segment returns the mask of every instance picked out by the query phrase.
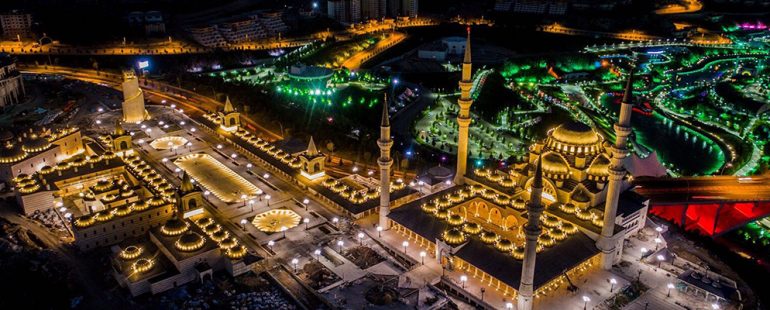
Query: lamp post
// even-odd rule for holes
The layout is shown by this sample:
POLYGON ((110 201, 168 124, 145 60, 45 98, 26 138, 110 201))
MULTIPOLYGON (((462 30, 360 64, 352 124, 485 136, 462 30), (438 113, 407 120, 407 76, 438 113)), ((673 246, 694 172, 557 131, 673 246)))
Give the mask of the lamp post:
POLYGON ((657 251, 659 249, 659 245, 662 243, 662 239, 660 238, 655 238, 654 241, 656 245, 655 247, 655 251, 657 251))
POLYGON ((712 309, 717 310, 721 309, 720 308, 720 306, 716 303, 714 303, 711 305, 712 309))
POLYGON ((291 261, 292 264, 294 269, 294 272, 296 275, 297 271, 298 260, 297 258, 293 258, 291 261))
POLYGON ((460 278, 460 280, 462 284, 462 288, 465 289, 465 285, 468 279, 466 275, 462 275, 460 278))
POLYGON ((247 203, 247 200, 248 196, 244 194, 243 193, 240 197, 242 201, 243 199, 243 206, 245 207, 247 203))
POLYGON ((480 288, 481 296, 481 301, 484 301, 484 296, 486 289, 483 287, 480 288))
POLYGON ((308 210, 308 206, 310 202, 311 201, 307 198, 304 198, 302 202, 304 206, 305 210, 308 210))
POLYGON ((246 225, 248 221, 246 219, 242 219, 240 222, 242 229, 246 230, 245 229, 245 225, 246 225))
POLYGON ((310 219, 309 218, 305 218, 304 217, 303 222, 305 225, 305 230, 308 230, 308 225, 310 221, 310 219))
POLYGON ((339 220, 340 219, 336 217, 335 216, 332 220, 333 223, 336 228, 340 228, 338 226, 339 220))
POLYGON ((657 255, 658 264, 658 268, 660 268, 663 260, 665 260, 665 257, 662 255, 657 255))
POLYGON ((505 305, 505 308, 509 310, 512 309, 513 309, 513 304, 511 302, 507 302, 505 305))
POLYGON ((320 249, 316 249, 314 252, 315 257, 316 255, 316 260, 320 260, 321 251, 320 249))
POLYGON ((338 252, 342 253, 341 252, 342 246, 344 245, 344 241, 340 240, 338 242, 337 240, 338 252))
POLYGON ((407 241, 403 241, 402 244, 404 252, 405 255, 407 252, 407 248, 409 244, 409 242, 407 241))
POLYGON ((266 205, 269 207, 271 197, 268 193, 266 196, 265 194, 266 205))
POLYGON ((610 281, 611 285, 610 289, 610 293, 612 293, 614 289, 614 285, 618 283, 617 282, 615 278, 611 278, 610 281))
POLYGON ((646 254, 647 254, 648 250, 647 248, 643 247, 639 250, 641 251, 640 259, 639 261, 641 262, 646 254))
POLYGON ((421 251, 420 250, 419 255, 421 258, 421 264, 424 265, 425 258, 427 254, 425 251, 421 251))
POLYGON ((591 300, 589 296, 584 295, 583 294, 582 299, 584 302, 584 310, 588 309, 587 308, 587 303, 591 300))
POLYGON ((675 288, 673 283, 668 283, 667 286, 668 290, 667 295, 667 297, 670 297, 671 295, 671 289, 675 288))
POLYGON ((384 229, 380 226, 377 226, 376 229, 378 233, 378 237, 381 238, 381 234, 383 230, 384 229))
POLYGON ((269 240, 267 244, 271 252, 273 251, 273 247, 275 243, 273 240, 269 240))
POLYGON ((283 234, 283 238, 286 238, 286 235, 287 227, 283 226, 280 229, 280 230, 283 234))
POLYGON ((362 246, 362 241, 364 237, 364 234, 360 232, 360 233, 357 234, 357 237, 359 242, 359 246, 362 246))

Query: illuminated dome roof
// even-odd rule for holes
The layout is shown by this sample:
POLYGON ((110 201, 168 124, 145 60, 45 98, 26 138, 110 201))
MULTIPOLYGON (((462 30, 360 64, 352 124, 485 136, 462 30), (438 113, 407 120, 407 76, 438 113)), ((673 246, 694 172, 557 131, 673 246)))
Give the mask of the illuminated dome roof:
POLYGON ((185 222, 175 217, 166 222, 161 228, 161 232, 165 235, 170 236, 180 235, 188 230, 188 224, 185 222))
POLYGON ((22 148, 17 145, 10 142, 10 141, 3 145, 0 149, 0 162, 14 162, 23 159, 28 154, 22 148))
POLYGON ((0 131, 0 141, 4 142, 6 141, 10 141, 14 139, 14 135, 11 131, 7 130, 2 130, 4 131, 0 131))
POLYGON ((610 162, 608 158, 604 155, 600 155, 595 158, 588 168, 587 171, 588 174, 596 176, 609 176, 609 166, 610 162))
POLYGON ((22 146, 23 149, 28 152, 39 152, 48 149, 51 145, 49 141, 45 138, 35 134, 32 134, 25 140, 22 146))
POLYGON ((590 201, 590 197, 584 192, 586 191, 581 188, 577 188, 573 193, 572 192, 571 199, 576 202, 581 202, 585 203, 590 201))
POLYGON ((542 165, 543 170, 548 174, 565 175, 569 173, 569 165, 567 161, 560 155, 553 152, 549 152, 543 156, 542 165))
POLYGON ((572 121, 563 124, 559 126, 550 133, 550 137, 555 140, 566 144, 577 145, 586 145, 598 143, 601 141, 601 136, 590 127, 580 122, 572 121))
POLYGON ((188 231, 181 236, 176 242, 175 245, 176 248, 182 251, 195 251, 203 247, 205 240, 202 236, 194 232, 188 231))

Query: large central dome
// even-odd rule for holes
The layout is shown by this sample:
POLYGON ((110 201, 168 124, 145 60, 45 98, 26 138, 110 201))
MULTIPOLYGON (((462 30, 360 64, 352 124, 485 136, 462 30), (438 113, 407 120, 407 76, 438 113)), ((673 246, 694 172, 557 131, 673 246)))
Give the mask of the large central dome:
POLYGON ((601 141, 601 136, 590 127, 582 123, 574 121, 570 121, 561 125, 552 131, 550 135, 553 139, 566 144, 575 145, 588 145, 597 143, 601 141))

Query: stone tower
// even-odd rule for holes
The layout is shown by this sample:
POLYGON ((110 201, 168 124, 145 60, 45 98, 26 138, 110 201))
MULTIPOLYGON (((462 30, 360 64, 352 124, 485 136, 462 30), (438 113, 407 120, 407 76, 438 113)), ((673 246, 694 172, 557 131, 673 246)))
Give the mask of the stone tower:
POLYGON ((456 173, 454 179, 455 184, 464 184, 464 179, 466 171, 468 152, 468 138, 469 126, 471 121, 470 114, 470 108, 473 102, 471 97, 472 79, 471 48, 470 26, 467 29, 467 36, 464 56, 464 60, 462 66, 462 77, 459 86, 461 90, 461 95, 458 100, 459 110, 457 121, 459 126, 457 156, 457 164, 456 173))
POLYGON ((319 178, 325 176, 325 155, 318 151, 312 136, 311 137, 306 151, 298 155, 301 163, 300 172, 301 175, 309 180, 314 180, 319 178))
POLYGON ((610 160, 609 168, 609 179, 605 205, 602 231, 596 246, 601 250, 602 268, 606 270, 611 269, 616 260, 617 249, 619 241, 615 235, 614 229, 619 197, 622 185, 623 178, 626 173, 623 162, 629 154, 627 143, 628 137, 632 131, 630 122, 632 114, 633 68, 632 68, 628 78, 626 87, 619 114, 619 120, 614 126, 616 137, 615 143, 611 149, 612 156, 610 160))
POLYGON ((240 113, 236 111, 230 100, 228 96, 224 105, 223 110, 219 114, 221 120, 220 127, 227 131, 236 131, 240 126, 240 113))
POLYGON ((124 99, 122 104, 123 116, 123 121, 130 123, 138 123, 148 118, 148 115, 145 109, 145 104, 143 92, 139 86, 138 78, 133 70, 123 70, 123 76, 124 80, 122 84, 122 87, 124 99))
POLYGON ((390 154, 390 150, 393 144, 390 134, 389 113, 388 115, 389 104, 388 106, 387 96, 384 96, 380 132, 380 137, 377 141, 380 151, 380 156, 377 161, 380 171, 380 196, 379 219, 379 226, 383 229, 390 229, 389 222, 387 217, 390 212, 390 171, 393 161, 390 154))
POLYGON ((543 186, 542 171, 542 157, 538 157, 534 178, 531 187, 530 200, 527 206, 527 214, 528 220, 524 228, 525 238, 525 251, 522 266, 522 270, 517 298, 518 310, 528 310, 532 309, 534 300, 534 278, 536 262, 537 246, 538 239, 541 234, 542 230, 539 224, 541 214, 543 213, 544 208, 541 202, 543 186))

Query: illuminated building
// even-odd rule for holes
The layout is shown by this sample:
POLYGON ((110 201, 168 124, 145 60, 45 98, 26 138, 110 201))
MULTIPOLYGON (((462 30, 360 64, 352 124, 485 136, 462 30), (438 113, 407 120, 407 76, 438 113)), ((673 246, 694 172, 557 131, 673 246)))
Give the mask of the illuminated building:
POLYGON ((190 219, 183 219, 177 215, 161 225, 151 229, 140 237, 132 238, 111 247, 112 256, 111 261, 113 275, 120 285, 128 289, 133 296, 149 293, 154 295, 190 282, 210 279, 215 271, 224 270, 233 277, 255 269, 264 260, 250 252, 234 237, 225 231, 222 226, 204 214, 190 219))
MULTIPOLYGON (((628 184, 620 181, 614 207, 606 209, 613 214, 608 222, 604 214, 611 172, 611 145, 593 128, 577 122, 568 122, 550 131, 546 139, 531 146, 528 160, 504 170, 492 169, 477 169, 471 173, 463 174, 462 157, 458 157, 458 167, 454 183, 428 191, 427 195, 401 205, 392 207, 388 216, 392 231, 402 235, 409 243, 434 253, 436 260, 447 270, 458 271, 481 280, 486 287, 493 288, 507 298, 519 298, 519 309, 530 309, 537 304, 537 300, 598 268, 602 260, 602 249, 597 244, 605 225, 610 226, 615 251, 621 251, 623 239, 645 225, 648 200, 628 189, 628 184)), ((470 107, 470 97, 460 94, 461 115, 463 106, 470 107)), ((466 52, 464 71, 470 73, 469 56, 466 52)), ((465 82, 471 79, 464 72, 461 90, 465 82)), ((421 184, 413 184, 414 189, 425 185, 421 184)), ((462 131, 457 140, 464 139, 462 131)))
POLYGON ((16 10, 0 14, 0 27, 3 37, 10 40, 16 40, 19 38, 24 38, 31 37, 33 33, 32 32, 33 19, 31 14, 16 10))
POLYGON ((23 97, 26 93, 24 86, 22 77, 16 66, 16 62, 14 58, 7 54, 0 54, 0 108, 19 103, 21 102, 23 97))
POLYGON ((111 151, 116 154, 121 155, 125 154, 129 155, 133 153, 132 146, 132 138, 129 132, 126 131, 122 126, 119 119, 116 119, 115 124, 115 129, 111 134, 107 135, 101 137, 108 146, 111 151))
POLYGON ((222 111, 219 114, 220 119, 221 123, 220 124, 221 128, 227 131, 232 131, 237 130, 240 126, 240 113, 236 111, 231 102, 228 95, 222 111))
POLYGON ((382 229, 389 229, 390 227, 387 217, 390 211, 390 171, 393 161, 390 154, 393 143, 390 133, 390 126, 388 110, 389 110, 389 105, 387 100, 387 96, 384 96, 380 129, 380 137, 377 141, 377 144, 380 150, 380 156, 377 161, 380 172, 380 195, 379 218, 379 224, 382 229))
POLYGON ((145 109, 145 101, 143 91, 139 86, 138 78, 133 70, 124 70, 123 75, 122 90, 124 99, 122 104, 123 118, 123 122, 134 123, 139 123, 146 119, 149 119, 149 116, 145 109))
POLYGON ((301 175, 311 181, 319 178, 325 176, 325 164, 326 158, 324 154, 320 153, 317 149, 312 137, 312 135, 306 151, 297 155, 300 160, 301 166, 300 170, 301 175))
POLYGON ((463 185, 466 172, 468 152, 468 142, 469 126, 471 121, 470 114, 470 108, 473 102, 470 92, 473 85, 472 76, 470 27, 467 28, 467 37, 465 47, 464 60, 462 66, 462 77, 459 83, 461 91, 461 95, 458 100, 459 110, 457 121, 459 127, 458 134, 457 163, 454 180, 455 184, 463 185))
POLYGON ((67 128, 52 130, 30 128, 17 136, 9 131, 5 131, 0 134, 0 175, 0 181, 8 182, 22 175, 31 175, 46 166, 53 167, 60 161, 83 152, 83 145, 80 130, 73 128, 67 128))

